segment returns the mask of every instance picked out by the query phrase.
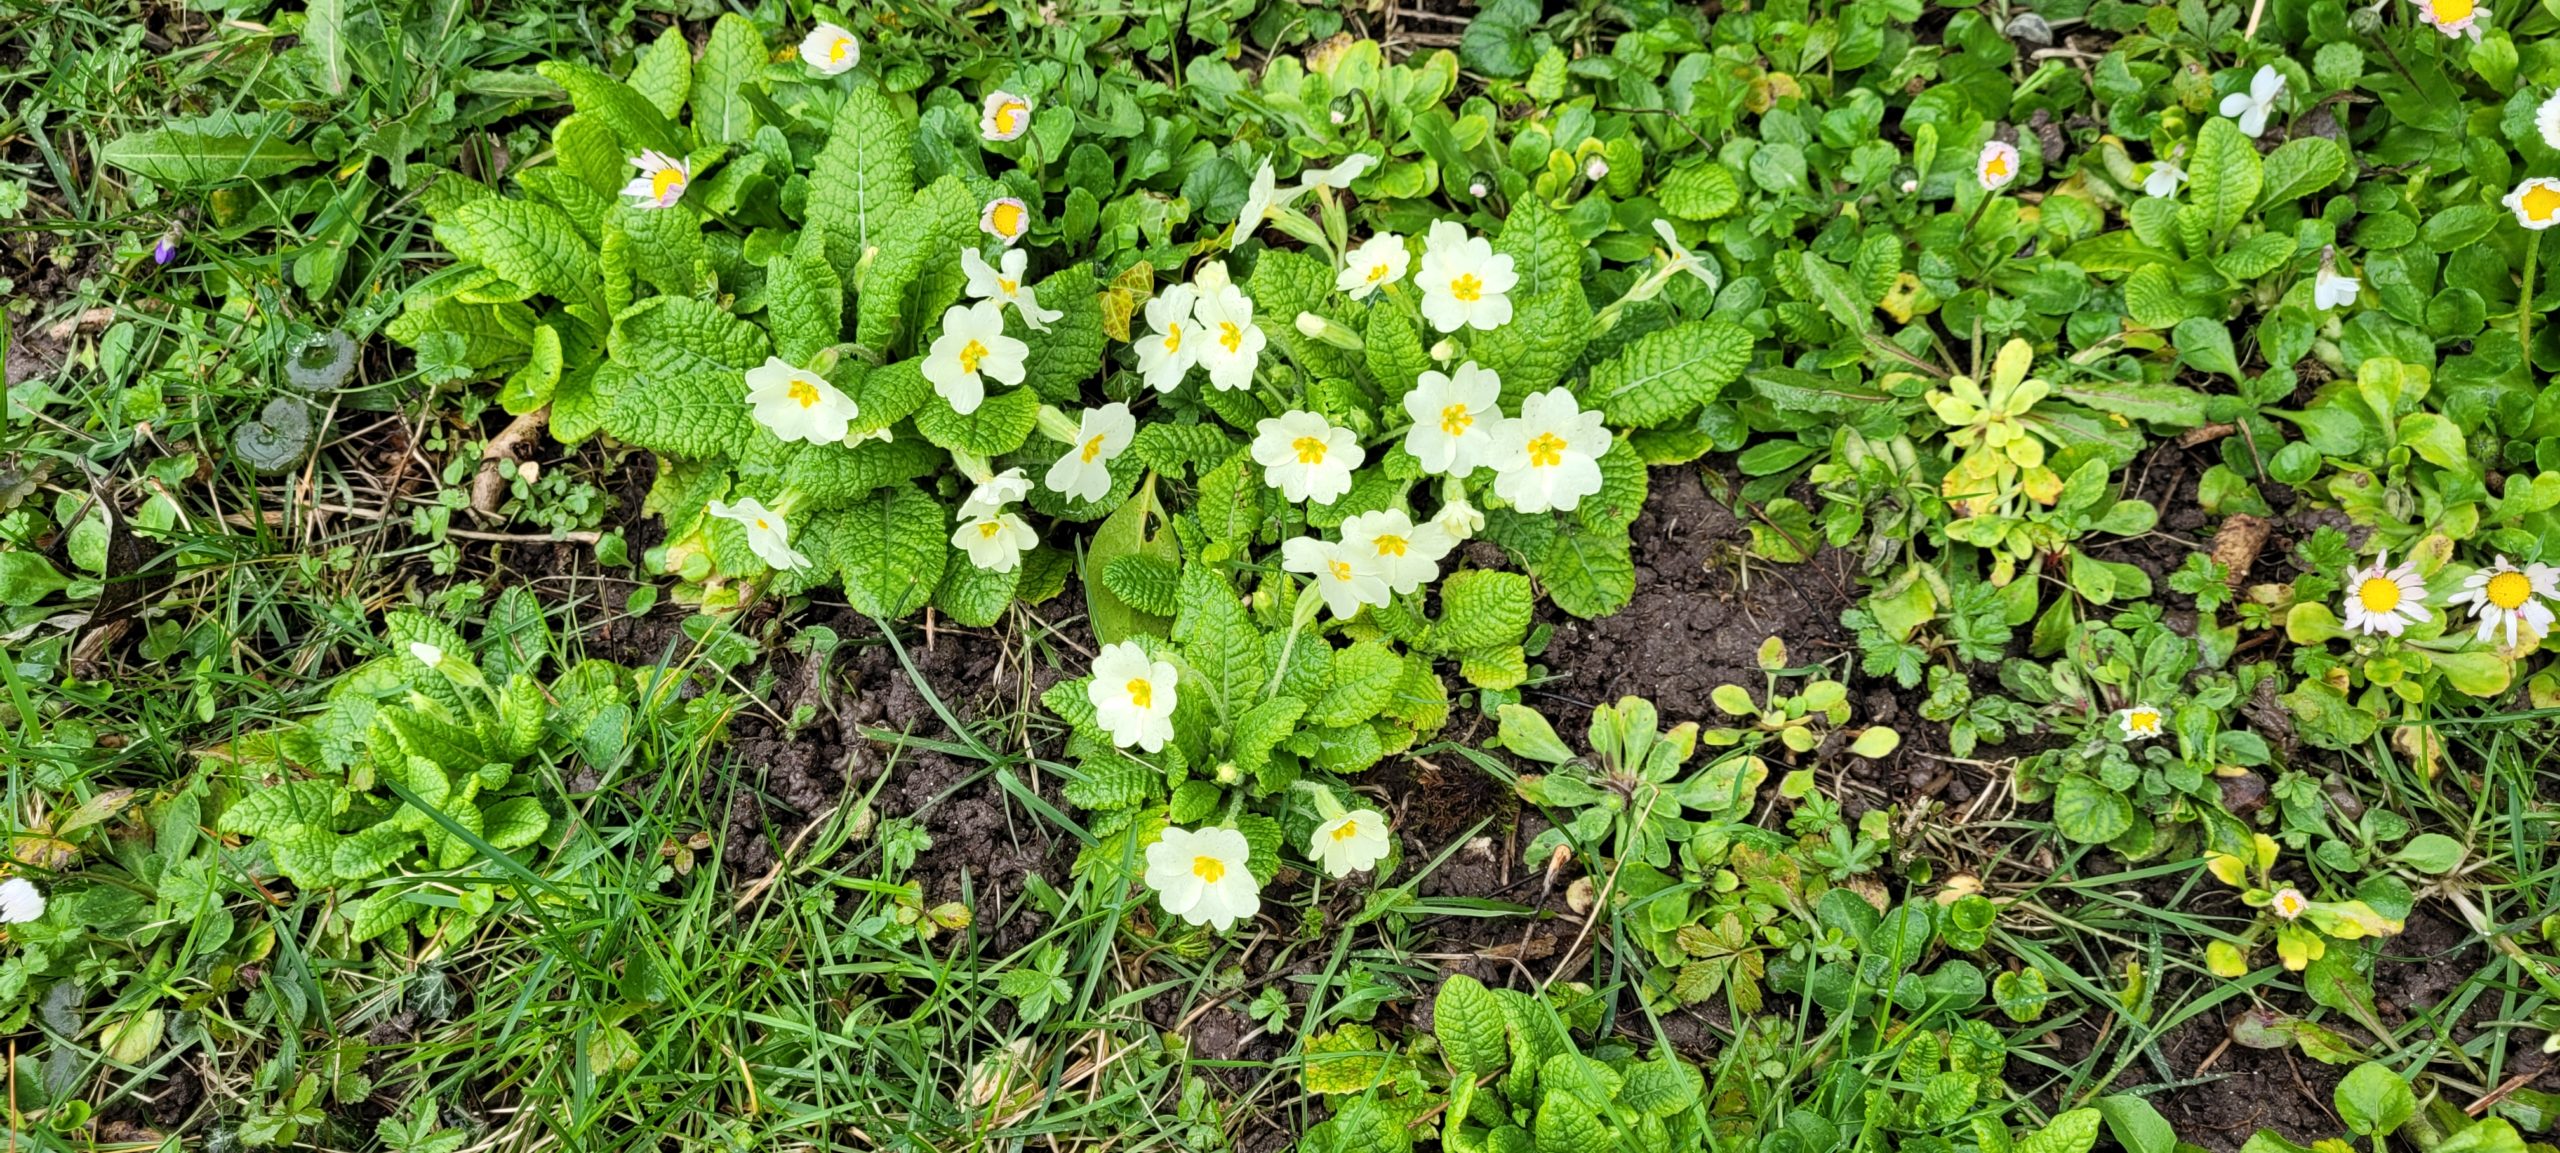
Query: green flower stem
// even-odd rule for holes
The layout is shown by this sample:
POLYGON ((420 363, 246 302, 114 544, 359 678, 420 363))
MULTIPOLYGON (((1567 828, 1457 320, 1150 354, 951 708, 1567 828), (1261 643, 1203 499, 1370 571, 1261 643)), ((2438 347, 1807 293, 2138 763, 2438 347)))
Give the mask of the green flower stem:
POLYGON ((1320 816, 1326 821, 1339 820, 1348 813, 1331 788, 1316 782, 1301 780, 1294 783, 1293 787, 1309 794, 1320 816))
POLYGON ((2533 379, 2533 367, 2531 362, 2530 319, 2533 313, 2535 296, 2536 263, 2541 233, 2528 231, 2517 317, 2521 363, 2526 381, 2530 384, 2533 379))
POLYGON ((1070 445, 1076 444, 1081 432, 1081 424, 1054 406, 1043 404, 1038 409, 1036 415, 1036 428, 1044 435, 1059 442, 1070 445))
POLYGON ((1280 658, 1275 665, 1273 673, 1262 694, 1265 699, 1274 696, 1282 682, 1300 634, 1322 608, 1322 598, 1312 594, 1312 581, 1307 587, 1297 589, 1297 599, 1294 609, 1290 630, 1286 636, 1280 658))

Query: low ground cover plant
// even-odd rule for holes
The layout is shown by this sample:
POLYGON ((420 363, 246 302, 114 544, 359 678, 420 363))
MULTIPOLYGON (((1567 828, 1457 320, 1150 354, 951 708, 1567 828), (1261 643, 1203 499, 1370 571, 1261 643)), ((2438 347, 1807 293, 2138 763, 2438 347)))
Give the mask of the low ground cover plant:
POLYGON ((1949 3, 1026 6, 204 0, 174 9, 91 0, 1 16, 0 218, 11 364, 0 458, 0 621, 12 845, 0 873, 10 1135, 37 1148, 916 1147, 1048 1144, 1387 1150, 2328 1148, 2357 1139, 2459 1153, 2522 1153, 2555 1124, 2548 719, 2560 682, 2542 647, 2560 600, 2560 345, 2543 242, 2560 209, 2560 9, 2459 0, 1949 3))

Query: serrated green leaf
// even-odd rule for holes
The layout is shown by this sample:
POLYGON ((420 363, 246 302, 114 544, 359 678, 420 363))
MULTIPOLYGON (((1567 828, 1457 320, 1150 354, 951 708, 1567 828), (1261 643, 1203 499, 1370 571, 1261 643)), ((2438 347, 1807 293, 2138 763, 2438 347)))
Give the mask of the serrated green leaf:
POLYGON ((1361 641, 1334 653, 1332 680, 1323 694, 1311 703, 1305 718, 1309 724, 1320 726, 1348 726, 1372 719, 1384 708, 1404 670, 1403 661, 1390 646, 1378 641, 1361 641))
POLYGON ((1509 1067, 1511 1060, 1506 1017, 1496 996, 1477 979, 1462 973, 1453 975, 1441 984, 1432 1001, 1432 1028, 1452 1072, 1476 1080, 1509 1067))
POLYGON ((1025 570, 1023 563, 1001 573, 981 569, 955 550, 947 561, 944 575, 934 595, 934 604, 945 615, 964 627, 985 628, 994 626, 1014 600, 1025 570))
POLYGON ((1614 613, 1631 599, 1634 591, 1634 571, 1626 535, 1602 535, 1576 525, 1558 531, 1532 572, 1546 586, 1551 602, 1567 613, 1583 619, 1594 619, 1614 613))
POLYGON ((843 288, 833 268, 812 251, 799 255, 778 255, 766 264, 766 311, 774 343, 774 354, 795 365, 809 365, 822 350, 839 342, 843 326, 843 288))
POLYGON ((944 448, 985 457, 1002 456, 1021 447, 1035 426, 1040 402, 1036 393, 1024 387, 989 393, 972 413, 962 416, 939 394, 930 396, 914 415, 917 429, 931 442, 944 448))
POLYGON ((567 215, 549 205, 503 198, 488 198, 460 205, 434 226, 437 240, 460 259, 479 264, 505 280, 551 296, 566 304, 586 306, 599 318, 606 312, 596 249, 587 242, 567 215))
POLYGON ((2253 142, 2228 118, 2216 117, 2206 121, 2197 138, 2194 156, 2189 166, 2188 203, 2204 213, 2211 233, 2227 233, 2244 219, 2259 197, 2263 181, 2262 162, 2253 142))
POLYGON ((1295 732, 1298 721, 1305 711, 1306 702, 1299 697, 1283 695, 1263 700, 1242 714, 1235 723, 1230 741, 1229 756, 1243 773, 1259 774, 1270 763, 1274 749, 1295 732))
POLYGON ((1179 610, 1177 591, 1182 577, 1179 567, 1159 557, 1143 553, 1135 553, 1112 558, 1102 571, 1102 579, 1114 594, 1141 612, 1155 616, 1172 618, 1179 610))
POLYGON ((307 825, 325 829, 346 806, 348 797, 340 783, 326 780, 298 780, 276 785, 261 785, 240 794, 223 812, 215 825, 220 832, 251 837, 275 835, 293 827, 307 825))
POLYGON ((655 150, 672 155, 681 155, 685 152, 668 117, 632 87, 587 64, 555 59, 536 65, 536 71, 566 91, 578 113, 594 116, 615 134, 627 159, 643 150, 655 150))
POLYGON ((906 342, 908 337, 939 321, 939 314, 925 315, 920 290, 928 269, 941 265, 956 266, 959 248, 975 235, 980 206, 957 176, 944 175, 881 218, 874 240, 878 249, 856 286, 856 340, 865 348, 884 353, 906 342))
POLYGON ((641 55, 626 82, 664 117, 673 120, 684 107, 692 88, 693 56, 682 25, 670 23, 641 55))
POLYGON ((853 272, 888 215, 908 203, 915 189, 914 150, 917 130, 875 84, 864 80, 846 89, 827 142, 812 163, 806 224, 824 236, 827 256, 847 285, 853 283, 853 272))
POLYGON ((1296 249, 1267 248, 1258 260, 1245 290, 1255 304, 1255 320, 1273 344, 1286 351, 1292 361, 1318 377, 1341 379, 1353 375, 1355 362, 1349 353, 1301 333, 1293 323, 1300 312, 1325 313, 1334 293, 1334 274, 1324 262, 1296 249))
POLYGON ((1724 386, 1739 378, 1751 359, 1753 342, 1748 332, 1736 326, 1713 320, 1686 323, 1640 337, 1617 357, 1595 366, 1582 392, 1586 402, 1597 405, 1614 427, 1654 427, 1682 418, 1719 395, 1724 386))
POLYGON ((2345 174, 2348 162, 2346 151, 2339 143, 2317 135, 2301 135, 2287 141, 2265 156, 2263 162, 2263 191, 2259 199, 2260 208, 2272 208, 2329 187, 2345 174))
POLYGON ((507 852, 533 845, 550 828, 550 817, 537 800, 531 797, 516 797, 500 801, 483 810, 480 835, 493 847, 507 852))
POLYGON ((1023 333, 1030 350, 1025 361, 1025 385, 1050 402, 1063 405, 1076 403, 1086 385, 1101 373, 1107 342, 1100 305, 1088 267, 1079 263, 1054 273, 1037 284, 1034 294, 1044 307, 1061 312, 1044 333, 1023 333))
POLYGON ((1172 622, 1171 638, 1182 646, 1191 668, 1197 671, 1208 701, 1222 722, 1242 715, 1262 700, 1270 675, 1261 633, 1255 628, 1235 592, 1215 569, 1205 564, 1184 565, 1177 594, 1178 610, 1172 622))
POLYGON ((1728 215, 1741 205, 1741 187, 1734 174, 1720 164, 1710 163, 1674 168, 1665 173, 1655 191, 1656 197, 1666 212, 1684 219, 1701 221, 1715 219, 1728 215))
POLYGON ((948 457, 923 441, 911 437, 888 442, 867 439, 841 444, 779 444, 766 437, 750 442, 757 447, 773 444, 781 462, 779 469, 784 485, 801 493, 813 509, 842 508, 886 487, 930 474, 945 463, 948 457))
POLYGON ((885 621, 899 619, 925 605, 941 580, 949 551, 944 514, 938 501, 912 486, 900 486, 849 509, 842 520, 834 555, 848 599, 856 610, 885 621))
POLYGON ((690 90, 694 132, 705 143, 739 144, 752 136, 760 119, 747 93, 751 87, 760 88, 759 79, 768 54, 763 39, 753 23, 736 13, 724 13, 714 24, 703 49, 690 90))
POLYGON ((726 369, 706 372, 638 373, 617 395, 603 422, 604 430, 622 441, 675 457, 698 460, 739 455, 755 432, 740 376, 726 369))

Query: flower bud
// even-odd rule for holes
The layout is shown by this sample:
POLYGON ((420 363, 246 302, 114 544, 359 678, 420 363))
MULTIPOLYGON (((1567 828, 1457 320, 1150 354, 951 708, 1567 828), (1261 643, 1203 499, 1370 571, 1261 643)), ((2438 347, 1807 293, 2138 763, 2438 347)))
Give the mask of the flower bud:
POLYGON ((1586 176, 1590 181, 1597 182, 1605 179, 1610 170, 1608 164, 1602 156, 1594 155, 1586 163, 1584 171, 1586 176))
POLYGON ((1241 782, 1242 776, 1240 769, 1231 761, 1222 762, 1216 767, 1215 776, 1217 783, 1223 786, 1232 786, 1241 782))
POLYGON ((155 244, 152 251, 152 259, 156 265, 166 266, 173 261, 177 253, 176 239, 174 235, 163 235, 155 244))
POLYGON ((1905 179, 1900 186, 1901 191, 1906 194, 1915 193, 1919 187, 1919 182, 1915 179, 1905 179))
POLYGON ((1429 355, 1436 361, 1447 362, 1456 355, 1457 350, 1454 342, 1448 339, 1442 339, 1434 344, 1429 350, 1429 355))
POLYGON ((1486 183, 1480 178, 1470 183, 1469 188, 1470 195, 1477 198, 1483 198, 1489 194, 1489 189, 1486 183))
POLYGON ((1366 347, 1360 335, 1343 325, 1323 316, 1302 310, 1295 318, 1294 325, 1298 332, 1307 337, 1346 351, 1361 352, 1366 347))
POLYGON ((1332 124, 1338 126, 1345 124, 1348 118, 1343 110, 1337 108, 1330 111, 1330 119, 1332 124))

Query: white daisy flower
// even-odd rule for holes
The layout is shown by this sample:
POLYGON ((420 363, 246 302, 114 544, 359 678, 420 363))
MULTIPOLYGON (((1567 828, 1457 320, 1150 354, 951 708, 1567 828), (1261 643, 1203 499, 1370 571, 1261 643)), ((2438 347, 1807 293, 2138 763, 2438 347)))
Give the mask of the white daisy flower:
POLYGON ((737 523, 745 529, 749 548, 760 560, 776 570, 792 571, 806 567, 810 563, 808 558, 790 547, 788 526, 780 512, 769 509, 754 498, 746 497, 731 505, 715 500, 707 504, 707 510, 711 515, 737 523))
POLYGON ((2427 590, 2413 563, 2404 561, 2398 568, 2390 568, 2386 551, 2378 555, 2370 567, 2349 571, 2347 579, 2344 626, 2367 635, 2400 635, 2406 626, 2432 619, 2424 601, 2427 590))
POLYGON ((1260 419, 1252 449, 1253 458, 1265 467, 1265 481, 1294 503, 1330 504, 1352 488, 1351 472, 1366 458, 1353 431, 1331 425, 1321 414, 1294 409, 1276 418, 1260 419))
POLYGON ((997 89, 986 96, 982 106, 981 129, 982 138, 988 141, 1001 142, 1018 139, 1031 126, 1032 106, 1028 98, 997 89))
POLYGON ((1180 385, 1191 367, 1198 362, 1200 341, 1195 334, 1197 323, 1193 315, 1199 293, 1189 284, 1181 284, 1148 301, 1144 311, 1151 334, 1135 342, 1138 363, 1144 383, 1159 392, 1168 392, 1180 385))
POLYGON ((47 905, 47 898, 43 891, 25 878, 12 876, 0 880, 0 924, 20 924, 36 921, 44 915, 47 905))
POLYGON ((998 512, 1028 496, 1033 486, 1017 466, 976 485, 962 503, 959 513, 961 519, 966 520, 998 512))
POLYGON ((983 300, 968 306, 953 305, 942 315, 943 330, 930 347, 921 371, 959 415, 972 414, 985 399, 984 379, 990 377, 1009 385, 1018 385, 1025 379, 1028 345, 1005 334, 1000 303, 983 300))
POLYGON ((1127 404, 1115 402, 1087 409, 1081 414, 1076 442, 1050 467, 1043 481, 1047 488, 1086 502, 1099 500, 1110 491, 1112 482, 1107 465, 1131 445, 1137 425, 1127 404))
POLYGON ((2414 0, 2421 19, 2449 38, 2468 36, 2475 44, 2483 39, 2481 24, 2492 15, 2490 9, 2476 0, 2414 0))
POLYGON ((1411 423, 1403 444, 1425 473, 1464 476, 1483 462, 1502 416, 1498 407, 1501 385, 1497 374, 1471 360, 1459 364, 1452 375, 1429 369, 1419 373, 1415 387, 1404 396, 1402 405, 1411 423))
POLYGON ((2299 890, 2286 886, 2271 895, 2269 909, 2282 919, 2291 920, 2299 918, 2309 908, 2309 901, 2299 890))
POLYGON ((1482 512, 1472 507, 1461 495, 1447 500, 1432 521, 1455 542, 1464 542, 1483 530, 1486 521, 1482 512))
POLYGON ((2187 176, 2179 166, 2167 159, 2155 160, 2144 179, 2143 188, 2146 195, 2158 198, 2174 197, 2182 184, 2186 182, 2187 176))
POLYGON ((1006 250, 998 266, 990 266, 975 249, 964 249, 961 258, 968 296, 1016 307, 1029 328, 1046 333, 1049 323, 1064 317, 1064 311, 1043 308, 1037 300, 1035 289, 1027 280, 1027 254, 1019 250, 1006 250))
POLYGON ((2536 109, 2535 124, 2542 141, 2550 148, 2560 150, 2560 91, 2555 91, 2553 95, 2542 102, 2536 109))
POLYGON ((421 641, 413 641, 406 646, 410 656, 422 664, 431 668, 438 667, 446 656, 440 647, 430 643, 421 641))
POLYGON ((1249 869, 1249 845, 1242 833, 1230 828, 1210 827, 1192 831, 1169 827, 1146 850, 1145 883, 1156 892, 1166 913, 1193 925, 1208 925, 1223 933, 1240 920, 1251 920, 1259 911, 1258 886, 1249 869))
POLYGON ((2161 736, 2163 732, 2164 715, 2159 709, 2147 705, 2138 704, 2119 710, 2117 717, 2119 728, 2124 739, 2130 741, 2161 736))
POLYGON ((1439 562, 1459 543, 1435 522, 1414 523, 1406 512, 1391 509, 1350 516, 1340 528, 1345 548, 1354 553, 1366 552, 1391 594, 1406 595, 1437 579, 1439 562))
POLYGON ((821 22, 804 38, 799 48, 799 56, 811 67, 825 75, 839 75, 854 68, 860 61, 860 42, 847 30, 832 23, 821 22))
POLYGON ((1313 577, 1314 591, 1337 620, 1355 616, 1364 605, 1384 605, 1391 594, 1372 553, 1347 542, 1330 542, 1312 537, 1296 537, 1282 544, 1283 570, 1313 577))
POLYGON ((1364 300, 1384 286, 1400 281, 1409 269, 1410 257, 1402 237, 1392 233, 1375 234, 1350 252, 1337 276, 1337 288, 1356 300, 1364 300))
POLYGON ((1022 200, 1012 197, 1000 197, 988 202, 982 211, 980 225, 982 231, 996 238, 1010 249, 1026 233, 1030 220, 1028 208, 1022 200))
POLYGON ((1507 295, 1518 280, 1511 255, 1494 253, 1487 239, 1469 236, 1462 225, 1446 220, 1435 222, 1427 234, 1416 280, 1423 293, 1421 311, 1438 332, 1449 333, 1468 327, 1487 331, 1508 322, 1513 312, 1507 295))
POLYGON ((1568 389, 1560 387, 1526 397, 1519 417, 1501 422, 1488 443, 1485 462, 1496 470, 1495 492, 1522 513, 1574 510, 1582 498, 1600 491, 1604 479, 1596 460, 1609 449, 1612 438, 1599 412, 1582 410, 1568 389))
POLYGON ((2538 562, 2519 568, 2500 554, 2492 565, 2468 575, 2459 591, 2448 598, 2448 605, 2470 604, 2479 623, 2475 640, 2486 643, 2503 629, 2505 646, 2513 649, 2519 642, 2519 624, 2529 626, 2537 636, 2549 635, 2555 616, 2543 599, 2560 599, 2560 570, 2538 562))
POLYGON ((1019 566, 1023 554, 1038 543, 1037 533, 1019 516, 1009 512, 984 509, 972 518, 964 505, 962 520, 950 538, 953 546, 962 550, 974 565, 985 571, 997 573, 1011 572, 1019 566))
POLYGON ((1230 283, 1200 292, 1193 309, 1200 339, 1196 343, 1198 363, 1207 371, 1212 386, 1221 390, 1249 388, 1268 338, 1254 321, 1254 302, 1230 283))
POLYGON ((2266 123, 2276 104, 2286 91, 2286 82, 2282 74, 2267 64, 2255 72, 2247 92, 2236 92, 2226 96, 2219 106, 2220 115, 2236 119, 2239 129, 2250 138, 2260 137, 2265 131, 2266 123))
POLYGON ((1369 869, 1386 856, 1391 845, 1388 822, 1383 815, 1372 809, 1362 808, 1320 824, 1310 838, 1307 855, 1335 878, 1346 877, 1353 872, 1369 869))
POLYGON ((2020 164, 2019 152, 2014 145, 1996 139, 1986 141, 1977 158, 1977 181, 1985 191, 1996 191, 2010 184, 2017 176, 2020 164))
POLYGON ((756 422, 785 443, 800 441, 822 444, 841 442, 859 413, 857 403, 818 374, 794 366, 779 358, 769 357, 763 365, 745 372, 746 398, 756 422))
POLYGON ((1177 703, 1178 671, 1172 663, 1153 659, 1135 642, 1118 642, 1102 646, 1094 661, 1092 678, 1087 687, 1088 699, 1095 709, 1097 722, 1118 748, 1136 747, 1147 753, 1159 752, 1174 735, 1172 716, 1177 703))
POLYGON ((622 195, 634 198, 635 206, 652 209, 669 207, 681 200, 690 180, 690 166, 684 161, 654 150, 645 150, 638 156, 630 159, 629 163, 639 170, 639 175, 623 188, 622 195))
POLYGON ((2520 224, 2528 230, 2538 231, 2548 229, 2560 221, 2560 179, 2549 177, 2533 177, 2523 180, 2501 202, 2514 212, 2520 224))

